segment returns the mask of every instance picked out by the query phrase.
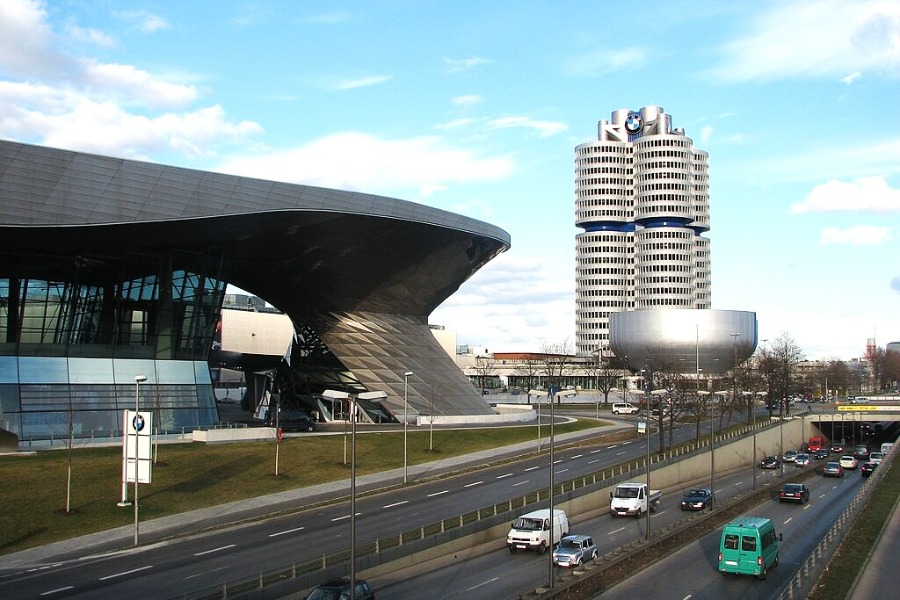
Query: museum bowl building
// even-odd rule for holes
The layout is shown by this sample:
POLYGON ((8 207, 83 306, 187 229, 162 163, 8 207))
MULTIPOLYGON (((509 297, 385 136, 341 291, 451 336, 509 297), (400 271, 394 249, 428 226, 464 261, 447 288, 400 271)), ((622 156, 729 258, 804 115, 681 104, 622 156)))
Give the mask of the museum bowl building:
POLYGON ((212 173, 10 142, 0 142, 0 427, 25 441, 50 437, 121 436, 122 409, 134 408, 136 393, 166 431, 214 426, 218 421, 210 367, 272 370, 269 390, 284 402, 328 411, 315 400, 326 387, 351 392, 384 391, 388 396, 382 405, 365 407, 368 413, 395 420, 408 399, 411 414, 480 416, 494 413, 432 335, 427 320, 429 314, 487 262, 510 247, 510 235, 495 226, 415 203, 366 194, 212 173), (222 352, 214 346, 225 292, 228 285, 253 293, 292 319, 295 341, 277 366, 268 358, 222 352))

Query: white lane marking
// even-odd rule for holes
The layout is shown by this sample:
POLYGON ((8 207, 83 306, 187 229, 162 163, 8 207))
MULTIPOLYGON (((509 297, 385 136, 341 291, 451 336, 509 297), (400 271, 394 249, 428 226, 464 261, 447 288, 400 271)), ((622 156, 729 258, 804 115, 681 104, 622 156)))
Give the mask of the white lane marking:
POLYGON ((524 471, 526 472, 534 470, 541 468, 540 466, 534 466, 532 467, 526 468, 524 471))
POLYGON ((103 581, 129 575, 130 574, 142 571, 153 568, 152 565, 147 565, 149 566, 142 567, 119 573, 106 576, 99 578, 100 581, 103 581))
POLYGON ((529 483, 530 480, 527 480, 513 484, 513 487, 515 487, 529 483))
POLYGON ((564 461, 562 460, 564 459, 561 459, 554 461, 553 465, 554 464, 558 464, 564 461))
POLYGON ((67 586, 65 587, 59 588, 41 593, 40 596, 48 596, 54 594, 72 589, 73 589, 74 586, 67 586))
POLYGON ((235 547, 235 544, 230 544, 228 545, 208 550, 202 552, 194 553, 194 556, 201 556, 221 551, 235 547))
POLYGON ((223 570, 229 569, 232 567, 229 565, 213 569, 207 570, 201 573, 197 573, 193 575, 187 576, 183 579, 188 580, 201 576, 206 575, 213 572, 223 570))
POLYGON ((478 481, 476 482, 470 483, 465 485, 464 488, 469 488, 474 486, 479 485, 483 483, 483 481, 478 481))
POLYGON ((394 507, 406 504, 410 503, 409 502, 408 500, 403 500, 405 501, 399 501, 395 503, 390 504, 383 506, 383 509, 393 508, 394 507))
POLYGON ((623 528, 616 529, 609 532, 608 535, 613 535, 611 534, 617 533, 621 531, 625 530, 625 527, 621 527, 623 528))
POLYGON ((580 458, 584 456, 583 454, 577 454, 570 458, 575 459, 580 458))
POLYGON ((787 525, 792 519, 792 517, 790 517, 782 523, 784 524, 782 525, 787 525))
POLYGON ((500 577, 495 577, 491 579, 466 589, 466 591, 471 591, 483 586, 491 583, 498 580, 499 578, 500 577))
POLYGON ((278 536, 296 532, 305 529, 305 527, 301 526, 301 527, 285 530, 270 534, 269 535, 268 537, 276 537, 278 536))
POLYGON ((496 475, 496 479, 501 479, 509 477, 513 475, 513 473, 507 473, 497 476, 496 475))
POLYGON ((625 453, 624 449, 623 451, 618 452, 617 451, 616 456, 620 456, 625 454, 625 453))
POLYGON ((599 462, 600 459, 594 459, 596 460, 589 461, 588 464, 594 464, 598 462, 599 462))
MULTIPOLYGON (((331 521, 334 522, 340 521, 342 520, 349 519, 351 515, 347 514, 339 517, 332 518, 331 521)), ((360 516, 362 513, 357 511, 356 516, 360 516)))
POLYGON ((570 469, 567 468, 563 469, 556 471, 557 474, 560 474, 565 472, 569 470, 570 469))
POLYGON ((428 496, 426 497, 433 497, 449 493, 449 490, 444 490, 442 491, 426 495, 428 496))
POLYGON ((598 449, 590 452, 590 454, 595 454, 603 451, 606 449, 598 449))

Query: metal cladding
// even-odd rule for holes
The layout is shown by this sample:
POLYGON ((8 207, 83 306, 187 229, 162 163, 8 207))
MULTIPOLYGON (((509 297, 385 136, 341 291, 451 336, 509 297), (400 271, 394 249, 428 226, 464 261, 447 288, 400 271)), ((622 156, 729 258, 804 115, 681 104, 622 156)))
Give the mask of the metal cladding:
POLYGON ((657 371, 695 373, 698 369, 707 374, 721 374, 731 369, 737 363, 743 362, 752 355, 758 344, 757 320, 754 312, 723 310, 656 309, 617 313, 610 317, 610 347, 617 357, 623 357, 632 369, 638 370, 648 366, 657 371))
POLYGON ((434 338, 426 317, 481 267, 511 246, 508 233, 492 225, 420 204, 368 194, 225 175, 0 140, 0 281, 14 297, 19 281, 59 282, 81 295, 88 286, 98 308, 90 332, 74 318, 26 348, 20 330, 0 324, 0 356, 128 356, 159 361, 178 358, 182 316, 201 307, 198 301, 189 306, 170 285, 174 273, 191 279, 198 298, 207 289, 207 313, 191 333, 196 347, 188 360, 206 359, 226 283, 261 297, 312 330, 367 389, 386 391, 393 402, 403 403, 403 372, 415 371, 409 387, 409 403, 420 412, 445 415, 493 413, 491 409, 434 338), (159 295, 141 307, 154 312, 145 327, 154 337, 141 342, 124 338, 117 302, 143 300, 126 294, 130 282, 155 280, 159 295), (102 327, 108 338, 87 347, 102 327))

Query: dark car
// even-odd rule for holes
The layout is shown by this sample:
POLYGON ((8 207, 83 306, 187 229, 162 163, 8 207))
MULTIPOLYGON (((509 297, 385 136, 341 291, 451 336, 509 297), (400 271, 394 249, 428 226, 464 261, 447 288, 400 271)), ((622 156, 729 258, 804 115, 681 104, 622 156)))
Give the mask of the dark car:
MULTIPOLYGON (((306 596, 306 600, 349 600, 350 596, 350 586, 349 579, 345 578, 341 578, 317 586, 306 596)), ((365 580, 355 579, 355 596, 356 600, 375 600, 375 593, 369 584, 365 580)))
POLYGON ((836 443, 832 444, 831 449, 832 454, 843 454, 844 452, 844 445, 841 443, 836 443))
POLYGON ((822 472, 823 476, 828 477, 844 477, 844 469, 839 462, 829 461, 823 467, 822 472))
POLYGON ((788 483, 784 485, 779 493, 779 502, 791 501, 803 504, 809 500, 809 489, 804 484, 798 483, 788 483))
POLYGON ((764 469, 776 469, 780 467, 781 461, 779 457, 775 456, 766 456, 760 463, 760 467, 764 469))
POLYGON ((860 461, 867 460, 869 455, 869 448, 865 445, 858 445, 853 448, 852 456, 860 461))
POLYGON ((282 410, 276 419, 274 415, 270 415, 266 420, 266 426, 273 427, 277 426, 283 431, 306 431, 310 432, 315 431, 315 423, 306 412, 300 411, 282 410))
POLYGON ((860 468, 860 474, 864 477, 868 477, 878 467, 878 463, 872 461, 864 462, 860 468))
POLYGON ((812 454, 815 459, 820 460, 827 458, 830 454, 829 450, 823 448, 815 451, 812 454))
POLYGON ((687 491, 682 498, 681 505, 681 510, 702 510, 708 508, 712 508, 712 490, 705 488, 695 488, 687 491))
POLYGON ((782 459, 785 462, 793 462, 796 460, 796 456, 800 453, 794 450, 788 450, 783 454, 782 459))

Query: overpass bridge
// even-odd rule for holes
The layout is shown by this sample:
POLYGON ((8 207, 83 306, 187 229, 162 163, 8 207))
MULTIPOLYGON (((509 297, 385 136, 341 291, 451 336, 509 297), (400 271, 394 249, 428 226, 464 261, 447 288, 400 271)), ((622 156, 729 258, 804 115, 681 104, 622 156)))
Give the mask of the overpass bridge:
POLYGON ((811 410, 801 415, 807 423, 804 428, 806 439, 814 435, 824 435, 830 442, 841 441, 849 445, 865 444, 872 445, 895 441, 900 433, 900 397, 871 398, 869 404, 810 404, 811 410))

